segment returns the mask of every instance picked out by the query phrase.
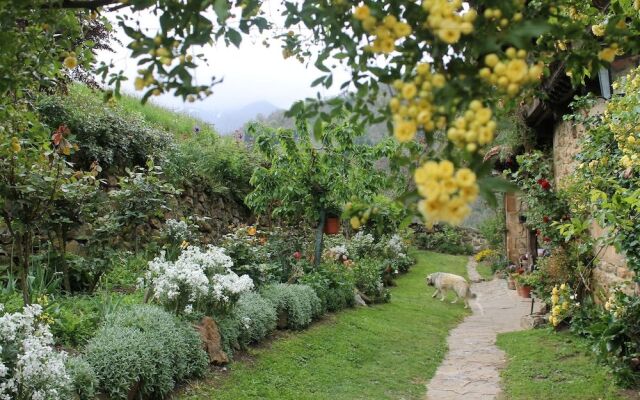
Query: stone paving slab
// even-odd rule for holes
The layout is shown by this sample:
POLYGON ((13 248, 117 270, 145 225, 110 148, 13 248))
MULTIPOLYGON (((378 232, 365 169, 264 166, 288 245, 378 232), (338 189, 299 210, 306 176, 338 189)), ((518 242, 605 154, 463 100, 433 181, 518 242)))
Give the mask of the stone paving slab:
POLYGON ((473 314, 469 316, 459 325, 450 332, 447 340, 449 351, 433 378, 427 385, 426 400, 455 400, 459 399, 480 400, 498 399, 501 391, 499 370, 505 367, 506 360, 505 353, 495 345, 497 333, 521 330, 520 320, 522 316, 529 314, 532 300, 519 297, 514 290, 509 290, 505 280, 499 279, 483 282, 476 269, 476 262, 470 257, 467 267, 469 277, 472 282, 471 289, 478 297, 470 301, 473 314))

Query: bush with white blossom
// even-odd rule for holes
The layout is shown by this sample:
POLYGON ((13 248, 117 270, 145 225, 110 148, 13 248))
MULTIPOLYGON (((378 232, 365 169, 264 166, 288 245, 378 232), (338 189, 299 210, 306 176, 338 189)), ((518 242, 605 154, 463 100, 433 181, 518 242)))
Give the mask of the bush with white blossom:
POLYGON ((347 249, 352 259, 357 260, 361 258, 370 257, 374 256, 377 251, 377 246, 375 238, 370 234, 359 231, 348 241, 347 245, 347 249))
POLYGON ((153 297, 167 308, 178 313, 188 313, 195 308, 205 313, 211 312, 210 306, 215 311, 224 310, 237 299, 240 294, 253 289, 254 285, 252 279, 247 275, 240 276, 231 270, 233 263, 230 257, 226 255, 224 249, 210 245, 203 251, 199 247, 189 246, 179 255, 176 261, 170 261, 166 259, 164 253, 149 262, 149 270, 146 276, 146 280, 153 292, 153 297))
POLYGON ((182 220, 168 219, 165 224, 163 228, 162 232, 169 242, 179 244, 184 241, 189 242, 195 239, 195 224, 190 220, 182 220))
MULTIPOLYGON (((66 353, 56 351, 53 347, 53 337, 47 325, 39 321, 39 317, 42 313, 42 307, 38 305, 25 306, 23 312, 8 313, 0 316, 0 400, 51 400, 66 399, 70 396, 71 380, 65 368, 66 353)), ((0 304, 0 315, 4 307, 0 304)))
POLYGON ((346 261, 349 257, 349 253, 347 247, 343 244, 339 244, 341 245, 336 245, 332 247, 327 250, 327 257, 336 261, 346 261))

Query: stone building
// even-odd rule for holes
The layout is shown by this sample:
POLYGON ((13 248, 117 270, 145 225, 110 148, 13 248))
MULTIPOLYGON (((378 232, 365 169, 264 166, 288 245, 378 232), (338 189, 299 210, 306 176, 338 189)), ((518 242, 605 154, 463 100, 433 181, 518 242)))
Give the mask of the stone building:
MULTIPOLYGON (((594 113, 602 113, 607 99, 616 94, 611 86, 611 82, 624 75, 629 69, 638 65, 639 58, 627 58, 615 60, 609 70, 601 69, 596 78, 588 82, 577 93, 573 90, 562 65, 555 66, 551 75, 543 84, 543 89, 547 95, 545 100, 536 99, 522 109, 526 124, 535 131, 537 146, 548 148, 552 147, 554 178, 555 187, 563 187, 567 177, 571 175, 577 167, 576 155, 580 150, 580 141, 585 132, 584 128, 569 121, 564 121, 562 117, 569 112, 568 105, 575 94, 595 93, 601 99, 589 112, 594 113)), ((537 237, 526 225, 523 216, 523 204, 516 194, 507 194, 504 199, 504 206, 506 221, 506 254, 511 263, 518 264, 523 258, 529 257, 524 263, 535 263, 538 248, 537 237)), ((599 250, 593 276, 596 286, 606 291, 614 285, 629 282, 633 276, 631 271, 627 268, 624 256, 618 253, 610 246, 599 250)), ((602 237, 603 229, 593 222, 590 231, 593 237, 602 237)))

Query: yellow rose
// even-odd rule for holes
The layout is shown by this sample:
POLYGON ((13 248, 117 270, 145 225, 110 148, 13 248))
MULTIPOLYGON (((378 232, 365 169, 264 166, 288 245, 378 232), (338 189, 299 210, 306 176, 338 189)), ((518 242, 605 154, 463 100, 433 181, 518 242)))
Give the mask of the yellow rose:
POLYGON ((376 26, 377 21, 375 17, 371 16, 367 16, 369 17, 364 18, 362 22, 363 28, 365 30, 370 33, 376 26))
POLYGON ((405 99, 409 100, 413 99, 416 95, 417 93, 417 89, 414 83, 406 83, 402 88, 402 95, 405 99))
POLYGON ((445 178, 453 176, 454 171, 455 169, 454 165, 451 161, 447 160, 444 160, 439 163, 439 167, 440 175, 441 177, 445 178))
POLYGON ((394 135, 399 142, 407 142, 413 140, 416 134, 417 128, 415 122, 410 120, 398 121, 394 130, 394 135))
POLYGON ((599 59, 610 63, 614 60, 617 52, 617 48, 609 47, 602 50, 598 53, 598 57, 599 59))
POLYGON ((519 83, 523 81, 527 75, 528 71, 528 67, 525 61, 521 59, 513 59, 506 65, 506 69, 505 74, 509 81, 513 83, 519 83))
POLYGON ((63 63, 66 68, 71 69, 75 68, 78 64, 77 58, 74 56, 68 56, 64 59, 63 63))
POLYGON ((467 168, 460 168, 455 174, 455 179, 457 184, 462 187, 469 187, 475 184, 476 180, 476 176, 474 172, 467 168))
POLYGON ((388 54, 394 51, 395 49, 395 40, 389 37, 387 38, 382 39, 380 46, 380 51, 383 53, 388 54))
POLYGON ((370 10, 368 6, 367 5, 363 5, 358 7, 357 7, 354 12, 354 17, 359 20, 363 21, 369 17, 370 15, 370 10))
POLYGON ((353 229, 357 230, 361 227, 361 223, 360 219, 356 216, 353 216, 350 220, 350 224, 353 229))
POLYGON ((497 55, 492 53, 485 56, 485 63, 488 67, 493 68, 500 61, 497 55))
POLYGON ((451 44, 457 43, 459 41, 461 34, 461 28, 459 24, 454 21, 450 20, 444 20, 440 25, 437 33, 439 38, 446 43, 451 44))
POLYGON ((401 22, 396 24, 392 28, 396 36, 400 38, 403 37, 410 35, 412 31, 411 26, 406 23, 401 22))
POLYGON ((601 24, 597 24, 599 25, 592 25, 591 29, 594 35, 599 37, 604 36, 605 32, 605 27, 601 24))
POLYGON ((445 76, 439 73, 432 76, 432 83, 434 87, 439 88, 443 87, 445 85, 446 81, 445 76))

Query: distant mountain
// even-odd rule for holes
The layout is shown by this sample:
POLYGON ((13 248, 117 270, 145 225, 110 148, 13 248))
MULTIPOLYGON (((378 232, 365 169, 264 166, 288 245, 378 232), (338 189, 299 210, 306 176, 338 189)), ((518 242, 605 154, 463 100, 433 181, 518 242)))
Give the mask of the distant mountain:
POLYGON ((276 106, 266 101, 259 101, 247 105, 241 108, 235 110, 223 112, 217 112, 213 110, 206 110, 196 109, 192 111, 197 117, 210 123, 214 124, 216 131, 222 134, 230 134, 238 129, 242 129, 247 121, 263 118, 279 110, 276 106))

